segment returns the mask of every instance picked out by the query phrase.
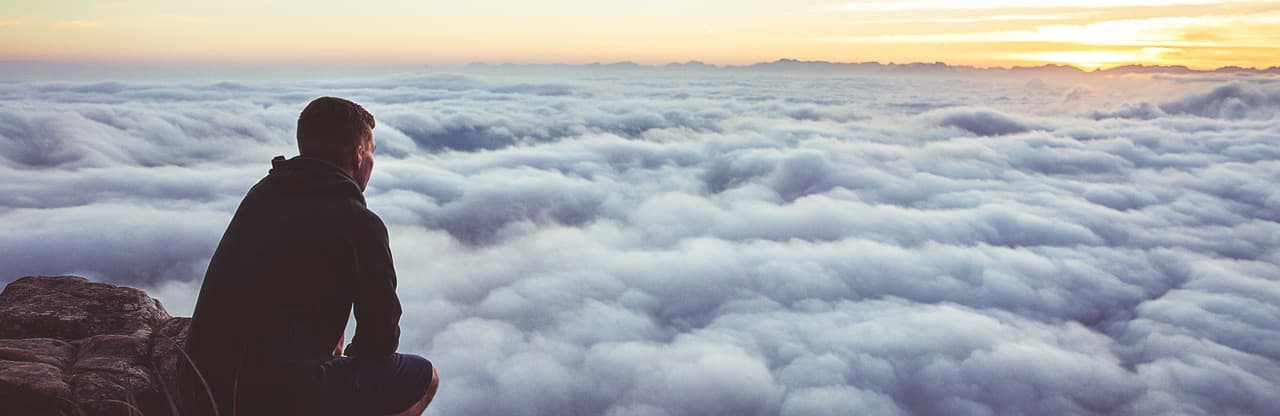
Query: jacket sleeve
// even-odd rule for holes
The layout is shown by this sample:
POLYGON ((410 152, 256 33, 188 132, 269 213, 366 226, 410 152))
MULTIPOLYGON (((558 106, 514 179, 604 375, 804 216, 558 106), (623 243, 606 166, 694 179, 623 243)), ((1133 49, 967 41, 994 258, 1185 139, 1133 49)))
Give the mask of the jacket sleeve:
POLYGON ((397 284, 386 227, 377 216, 367 211, 360 218, 355 231, 355 238, 358 274, 355 278, 354 310, 356 323, 355 333, 346 350, 346 356, 383 362, 397 350, 400 331, 398 323, 402 312, 401 305, 395 292, 397 284))

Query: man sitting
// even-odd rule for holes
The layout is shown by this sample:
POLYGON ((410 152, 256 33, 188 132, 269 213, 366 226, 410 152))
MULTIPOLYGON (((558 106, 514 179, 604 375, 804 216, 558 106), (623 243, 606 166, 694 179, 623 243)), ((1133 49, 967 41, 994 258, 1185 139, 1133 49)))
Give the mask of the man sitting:
POLYGON ((277 155, 270 170, 244 197, 209 264, 193 315, 185 348, 194 366, 184 364, 180 380, 184 415, 215 414, 231 416, 310 414, 375 415, 420 415, 438 389, 439 378, 432 363, 420 356, 397 353, 401 307, 395 291, 397 282, 384 223, 365 204, 363 193, 372 172, 376 144, 373 139, 374 118, 362 106, 342 98, 322 97, 311 101, 298 118, 297 139, 300 155, 289 160, 277 155), (355 333, 342 358, 342 334, 353 308, 356 321, 355 333))

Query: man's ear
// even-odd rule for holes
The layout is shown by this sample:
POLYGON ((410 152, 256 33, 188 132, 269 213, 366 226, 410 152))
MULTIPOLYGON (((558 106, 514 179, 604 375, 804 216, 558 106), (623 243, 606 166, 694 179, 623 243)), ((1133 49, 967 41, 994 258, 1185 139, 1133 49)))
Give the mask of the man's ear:
POLYGON ((354 171, 358 171, 361 165, 361 159, 363 151, 364 145, 363 143, 356 146, 355 150, 349 154, 349 160, 348 158, 349 167, 354 171))

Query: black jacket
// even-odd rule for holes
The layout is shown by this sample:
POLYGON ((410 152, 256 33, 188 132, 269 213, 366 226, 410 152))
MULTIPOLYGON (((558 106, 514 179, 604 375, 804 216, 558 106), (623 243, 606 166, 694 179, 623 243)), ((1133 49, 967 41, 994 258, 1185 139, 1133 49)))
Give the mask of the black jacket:
MULTIPOLYGON (((330 162, 300 156, 287 160, 278 156, 272 161, 273 169, 248 192, 235 214, 209 264, 191 322, 185 350, 212 391, 222 415, 238 415, 315 413, 315 406, 323 406, 325 379, 320 365, 329 358, 344 329, 354 305, 357 329, 345 352, 356 359, 384 360, 395 352, 398 343, 401 306, 395 293, 396 281, 385 225, 367 208, 360 188, 351 177, 330 162)), ((181 399, 185 415, 212 414, 204 386, 188 365, 181 370, 181 399)))

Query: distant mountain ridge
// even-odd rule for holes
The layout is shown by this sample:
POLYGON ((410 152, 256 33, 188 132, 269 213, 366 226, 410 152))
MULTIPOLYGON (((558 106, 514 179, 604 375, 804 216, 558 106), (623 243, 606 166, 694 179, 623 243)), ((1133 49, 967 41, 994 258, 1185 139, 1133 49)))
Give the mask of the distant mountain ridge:
POLYGON ((1049 77, 1071 78, 1080 77, 1137 75, 1154 76, 1204 76, 1209 75, 1280 76, 1280 65, 1263 68, 1249 68, 1230 66, 1213 69, 1195 69, 1184 66, 1146 65, 1135 64, 1090 71, 1063 64, 1046 64, 1035 66, 983 67, 950 64, 942 62, 883 63, 874 61, 860 62, 835 62, 816 60, 778 59, 773 61, 736 65, 718 65, 695 60, 662 64, 643 64, 631 61, 584 63, 473 63, 467 64, 301 63, 261 64, 245 63, 135 63, 69 62, 34 60, 0 60, 0 82, 41 80, 66 81, 136 80, 140 81, 202 79, 226 80, 228 76, 243 79, 275 79, 282 80, 346 78, 377 74, 431 71, 455 72, 470 71, 502 73, 512 71, 523 73, 555 75, 577 71, 590 76, 609 74, 769 74, 827 77, 855 76, 926 77, 962 77, 966 76, 999 78, 1013 76, 1026 78, 1049 77))
POLYGON ((1184 74, 1243 73, 1280 75, 1280 65, 1266 68, 1250 68, 1230 66, 1213 69, 1194 69, 1181 65, 1152 65, 1134 64, 1090 71, 1067 65, 1047 64, 1036 66, 984 67, 948 64, 943 62, 882 63, 875 61, 855 62, 808 61, 784 58, 773 61, 741 65, 715 65, 696 60, 655 65, 640 64, 632 61, 622 61, 609 63, 565 64, 472 63, 465 66, 472 69, 551 68, 572 68, 626 70, 680 70, 725 71, 785 72, 876 74, 930 74, 935 75, 973 73, 1050 73, 1074 75, 1093 74, 1124 75, 1131 74, 1184 74))

